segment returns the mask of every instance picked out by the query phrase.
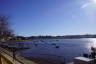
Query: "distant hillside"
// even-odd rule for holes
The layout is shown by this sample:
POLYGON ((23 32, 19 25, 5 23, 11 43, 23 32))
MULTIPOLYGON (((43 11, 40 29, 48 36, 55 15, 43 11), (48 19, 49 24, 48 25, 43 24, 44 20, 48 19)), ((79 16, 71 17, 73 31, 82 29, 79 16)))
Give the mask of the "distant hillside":
POLYGON ((96 35, 66 35, 64 36, 32 36, 27 38, 30 39, 34 39, 47 38, 62 38, 67 39, 80 38, 96 38, 96 35))

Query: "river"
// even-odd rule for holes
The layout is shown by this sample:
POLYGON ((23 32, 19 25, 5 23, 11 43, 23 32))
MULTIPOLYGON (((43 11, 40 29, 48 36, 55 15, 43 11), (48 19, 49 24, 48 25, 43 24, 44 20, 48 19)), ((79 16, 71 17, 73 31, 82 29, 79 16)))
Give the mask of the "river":
POLYGON ((21 42, 10 43, 10 45, 14 45, 21 46, 30 47, 30 49, 22 50, 16 52, 19 53, 26 57, 31 58, 38 58, 47 59, 58 60, 64 62, 62 61, 67 62, 71 61, 75 58, 74 57, 82 56, 84 52, 85 53, 91 52, 90 47, 91 49, 91 45, 92 46, 96 47, 96 39, 94 38, 95 39, 91 38, 87 38, 89 39, 35 39, 31 41, 27 41, 21 42))

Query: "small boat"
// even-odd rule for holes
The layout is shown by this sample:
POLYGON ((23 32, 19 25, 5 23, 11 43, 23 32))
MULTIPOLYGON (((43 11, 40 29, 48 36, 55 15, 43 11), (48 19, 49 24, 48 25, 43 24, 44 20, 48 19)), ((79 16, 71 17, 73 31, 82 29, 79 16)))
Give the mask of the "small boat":
POLYGON ((36 46, 38 46, 38 44, 33 44, 36 46))
POLYGON ((60 46, 56 46, 56 48, 60 48, 60 46))
POLYGON ((52 43, 52 45, 56 45, 56 43, 52 43))

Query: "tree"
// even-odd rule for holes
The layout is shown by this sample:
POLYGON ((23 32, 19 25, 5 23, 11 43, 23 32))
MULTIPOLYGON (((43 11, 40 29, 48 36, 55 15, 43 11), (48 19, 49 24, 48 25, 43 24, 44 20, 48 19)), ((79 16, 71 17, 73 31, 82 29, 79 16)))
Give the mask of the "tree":
POLYGON ((5 41, 9 39, 9 36, 10 38, 13 34, 12 31, 9 26, 9 24, 8 17, 6 16, 0 16, 0 41, 5 41))

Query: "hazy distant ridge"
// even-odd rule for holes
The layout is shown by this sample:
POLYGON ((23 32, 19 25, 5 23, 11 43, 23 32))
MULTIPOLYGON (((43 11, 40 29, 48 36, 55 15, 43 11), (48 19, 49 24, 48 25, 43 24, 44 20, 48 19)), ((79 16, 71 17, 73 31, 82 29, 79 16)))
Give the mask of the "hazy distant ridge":
POLYGON ((41 38, 66 38, 64 39, 69 38, 69 39, 76 38, 96 38, 96 35, 67 35, 63 36, 32 36, 27 38, 31 39, 38 38, 36 39, 41 38))

